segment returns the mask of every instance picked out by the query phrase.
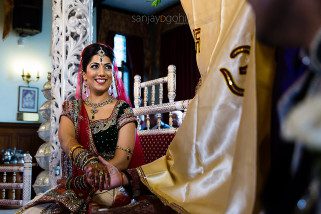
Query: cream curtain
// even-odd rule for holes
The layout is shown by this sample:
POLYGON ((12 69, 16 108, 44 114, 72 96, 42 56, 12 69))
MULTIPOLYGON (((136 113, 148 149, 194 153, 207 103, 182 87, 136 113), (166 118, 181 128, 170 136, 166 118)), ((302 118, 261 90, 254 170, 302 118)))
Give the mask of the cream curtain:
POLYGON ((255 60, 256 43, 255 39, 254 18, 250 7, 245 0, 223 0, 219 1, 197 0, 180 0, 187 15, 190 27, 194 37, 197 54, 197 62, 201 75, 202 83, 195 97, 191 102, 182 125, 176 135, 165 156, 147 165, 142 166, 139 170, 142 181, 165 203, 180 212, 185 213, 251 213, 254 205, 256 181, 257 119, 255 60))

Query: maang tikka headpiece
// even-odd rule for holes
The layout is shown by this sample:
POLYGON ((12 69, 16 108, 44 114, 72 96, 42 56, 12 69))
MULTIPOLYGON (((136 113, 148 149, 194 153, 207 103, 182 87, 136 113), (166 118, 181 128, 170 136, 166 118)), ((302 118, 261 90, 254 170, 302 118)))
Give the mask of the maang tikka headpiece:
POLYGON ((103 58, 105 55, 105 53, 103 49, 101 48, 103 47, 100 47, 100 51, 99 49, 97 53, 100 58, 100 63, 102 63, 103 59, 103 58))

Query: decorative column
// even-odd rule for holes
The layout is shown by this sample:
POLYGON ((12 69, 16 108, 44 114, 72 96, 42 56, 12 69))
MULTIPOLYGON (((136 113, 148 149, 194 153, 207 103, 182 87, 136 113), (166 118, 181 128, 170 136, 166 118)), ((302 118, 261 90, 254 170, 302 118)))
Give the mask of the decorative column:
POLYGON ((57 180, 62 174, 56 172, 59 171, 60 165, 61 150, 58 138, 58 133, 59 119, 62 109, 62 105, 64 101, 74 96, 77 83, 77 75, 81 52, 83 48, 92 42, 92 24, 93 0, 52 0, 52 53, 53 69, 51 82, 52 84, 52 95, 53 97, 51 109, 51 139, 50 141, 54 149, 51 156, 49 166, 49 171, 51 186, 55 185, 57 180))

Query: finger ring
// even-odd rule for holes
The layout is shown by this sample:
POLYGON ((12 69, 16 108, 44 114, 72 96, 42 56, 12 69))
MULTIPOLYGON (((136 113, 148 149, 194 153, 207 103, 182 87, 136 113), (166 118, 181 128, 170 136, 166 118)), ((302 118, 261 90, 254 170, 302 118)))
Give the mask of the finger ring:
POLYGON ((99 171, 99 175, 102 176, 104 175, 104 172, 103 171, 99 171))

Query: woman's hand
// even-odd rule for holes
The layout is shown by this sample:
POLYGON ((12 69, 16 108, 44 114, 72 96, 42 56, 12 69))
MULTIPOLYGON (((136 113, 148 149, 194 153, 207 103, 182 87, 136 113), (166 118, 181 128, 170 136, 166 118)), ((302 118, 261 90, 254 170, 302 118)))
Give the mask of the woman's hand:
POLYGON ((104 188, 105 189, 112 189, 123 185, 128 183, 126 176, 123 175, 123 173, 119 172, 119 170, 114 166, 104 159, 103 157, 99 156, 98 158, 102 165, 104 165, 105 169, 108 171, 109 175, 109 177, 108 182, 105 183, 104 188))
POLYGON ((109 176, 110 173, 109 173, 104 165, 100 163, 96 163, 98 164, 90 164, 85 167, 85 174, 86 182, 96 189, 98 190, 102 190, 105 189, 106 184, 108 184, 110 179, 109 176))

